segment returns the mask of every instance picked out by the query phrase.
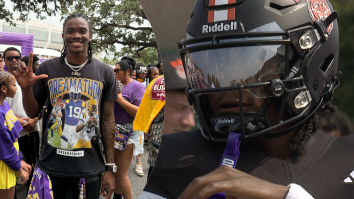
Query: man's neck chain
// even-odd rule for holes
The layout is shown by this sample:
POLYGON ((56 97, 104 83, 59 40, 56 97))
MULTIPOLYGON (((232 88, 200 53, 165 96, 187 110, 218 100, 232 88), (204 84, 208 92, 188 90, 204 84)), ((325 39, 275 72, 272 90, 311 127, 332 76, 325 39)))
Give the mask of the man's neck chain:
POLYGON ((65 56, 64 60, 67 65, 73 70, 72 75, 79 76, 81 75, 81 73, 77 72, 81 70, 81 68, 83 68, 88 61, 88 60, 87 58, 86 62, 78 66, 72 66, 72 65, 68 63, 67 59, 65 56))

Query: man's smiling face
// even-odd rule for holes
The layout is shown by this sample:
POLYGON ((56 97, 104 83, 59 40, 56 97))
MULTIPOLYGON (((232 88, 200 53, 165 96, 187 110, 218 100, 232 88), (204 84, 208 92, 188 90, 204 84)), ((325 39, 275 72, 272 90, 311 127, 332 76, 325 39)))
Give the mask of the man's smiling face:
POLYGON ((64 28, 64 32, 62 35, 62 37, 69 53, 78 54, 87 54, 88 44, 92 37, 92 34, 90 34, 88 22, 83 18, 79 17, 75 17, 77 18, 72 18, 67 21, 64 28))

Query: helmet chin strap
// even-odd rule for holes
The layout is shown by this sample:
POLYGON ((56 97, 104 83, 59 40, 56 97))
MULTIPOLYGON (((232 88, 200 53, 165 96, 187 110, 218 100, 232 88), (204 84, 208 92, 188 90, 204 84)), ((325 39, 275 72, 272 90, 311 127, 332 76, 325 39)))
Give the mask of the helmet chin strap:
MULTIPOLYGON (((228 137, 226 147, 223 154, 219 167, 224 166, 228 166, 232 168, 235 168, 239 157, 240 153, 239 149, 241 141, 240 140, 241 134, 233 132, 230 132, 230 133, 228 137)), ((209 199, 224 199, 226 198, 226 194, 224 193, 217 193, 208 198, 209 199)))

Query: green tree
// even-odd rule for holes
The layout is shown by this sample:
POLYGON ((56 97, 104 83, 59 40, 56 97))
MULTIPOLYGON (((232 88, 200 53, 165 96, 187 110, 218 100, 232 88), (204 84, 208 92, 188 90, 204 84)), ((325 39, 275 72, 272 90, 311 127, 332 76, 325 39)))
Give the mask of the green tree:
POLYGON ((132 50, 128 45, 127 47, 123 47, 117 55, 119 56, 117 57, 122 57, 126 55, 130 55, 131 56, 135 59, 137 63, 141 63, 144 65, 153 64, 157 64, 158 60, 159 60, 158 55, 156 48, 148 47, 143 50, 142 49, 139 53, 140 57, 136 54, 134 50, 132 50))
POLYGON ((23 0, 10 0, 14 5, 13 10, 10 10, 5 7, 5 2, 4 0, 0 0, 0 19, 2 19, 9 23, 11 24, 9 25, 15 25, 13 16, 13 12, 20 12, 20 15, 18 19, 24 22, 28 20, 28 16, 30 12, 34 12, 35 13, 37 18, 40 19, 45 19, 46 16, 50 16, 54 15, 60 11, 61 7, 61 4, 65 1, 61 0, 33 0, 29 1, 23 0))
POLYGON ((354 108, 349 108, 353 106, 354 92, 353 93, 354 83, 354 61, 353 57, 354 53, 354 42, 353 38, 354 32, 354 11, 353 13, 354 2, 351 0, 330 0, 334 8, 338 13, 338 20, 340 36, 339 63, 339 71, 342 71, 344 75, 341 79, 341 84, 335 91, 333 103, 338 106, 339 109, 347 114, 354 123, 354 108))
POLYGON ((99 60, 106 64, 115 66, 115 65, 117 62, 118 61, 113 59, 109 59, 106 57, 103 58, 99 60))
MULTIPOLYGON (((117 57, 125 55, 129 55, 139 59, 143 56, 148 56, 151 49, 155 50, 157 55, 157 43, 152 28, 148 26, 143 27, 144 22, 148 20, 143 10, 142 9, 138 0, 113 0, 109 1, 97 0, 84 0, 78 1, 65 2, 62 6, 61 12, 64 19, 69 14, 75 12, 81 12, 87 16, 92 25, 94 36, 92 40, 93 50, 96 52, 100 52, 105 51, 106 55, 117 57), (117 52, 116 44, 120 44, 125 46, 121 52, 117 52)), ((149 58, 141 58, 145 60, 149 58)))

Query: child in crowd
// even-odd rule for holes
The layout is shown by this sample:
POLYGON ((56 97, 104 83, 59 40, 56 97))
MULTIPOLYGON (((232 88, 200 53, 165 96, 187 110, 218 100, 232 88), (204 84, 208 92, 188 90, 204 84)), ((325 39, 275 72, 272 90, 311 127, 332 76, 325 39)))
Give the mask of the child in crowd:
POLYGON ((158 77, 159 75, 159 71, 157 67, 153 66, 152 66, 148 68, 147 72, 148 84, 154 79, 158 77))
POLYGON ((8 72, 0 71, 0 199, 4 198, 14 198, 16 181, 18 175, 20 177, 19 180, 21 184, 27 181, 32 168, 26 163, 22 159, 22 155, 19 151, 19 146, 18 141, 19 133, 22 129, 21 125, 14 114, 11 108, 4 100, 7 97, 13 98, 15 95, 17 90, 15 77, 8 72))

